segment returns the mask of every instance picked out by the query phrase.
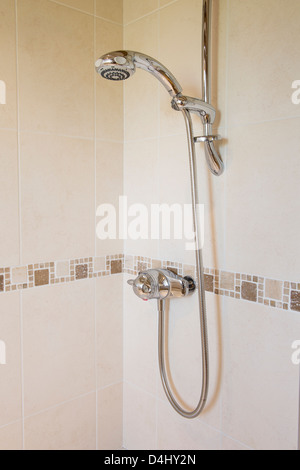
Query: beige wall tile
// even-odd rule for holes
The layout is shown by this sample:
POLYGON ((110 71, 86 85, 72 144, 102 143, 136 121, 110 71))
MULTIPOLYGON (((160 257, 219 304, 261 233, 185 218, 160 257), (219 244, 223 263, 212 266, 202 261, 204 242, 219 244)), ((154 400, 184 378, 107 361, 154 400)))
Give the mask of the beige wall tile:
MULTIPOLYGON (((179 0, 160 11, 160 54, 158 58, 172 73, 183 87, 184 94, 197 97, 201 97, 201 51, 202 3, 197 0, 179 0)), ((185 132, 183 118, 180 113, 174 112, 170 105, 170 98, 164 89, 161 89, 161 135, 167 135, 185 132)))
POLYGON ((124 413, 123 417, 124 421, 124 439, 123 444, 126 449, 131 450, 153 450, 157 449, 155 433, 156 435, 156 422, 155 418, 156 412, 156 399, 151 395, 126 382, 124 384, 124 413))
POLYGON ((221 271, 220 284, 221 289, 234 290, 234 273, 222 272, 221 271))
POLYGON ((22 130, 38 131, 85 137, 94 137, 94 91, 93 49, 94 45, 93 22, 93 17, 45 0, 28 0, 20 3, 18 11, 19 55, 20 123, 22 130))
POLYGON ((298 241, 299 225, 299 218, 295 216, 299 211, 298 183, 300 175, 300 167, 298 155, 300 150, 299 133, 300 119, 280 120, 253 126, 230 129, 228 139, 228 162, 226 174, 227 199, 226 204, 226 249, 227 267, 229 271, 246 273, 264 276, 276 279, 297 279, 299 274, 299 245, 298 241))
POLYGON ((291 346, 295 338, 295 332, 299 330, 300 322, 299 315, 268 308, 260 305, 237 301, 227 298, 223 321, 223 356, 224 366, 222 390, 223 405, 222 410, 222 431, 227 435, 257 450, 297 449, 298 430, 299 368, 292 363, 291 358, 292 351, 291 346), (283 411, 282 403, 286 404, 283 411))
POLYGON ((27 266, 22 267, 12 268, 12 280, 11 278, 12 284, 23 284, 27 283, 28 278, 27 277, 27 266))
POLYGON ((17 135, 15 131, 0 130, 1 147, 0 152, 1 169, 0 178, 0 214, 1 218, 0 239, 0 265, 5 266, 18 265, 20 261, 19 238, 19 204, 18 200, 19 196, 18 179, 18 162, 17 135))
POLYGON ((25 416, 27 416, 94 390, 95 386, 95 356, 94 301, 94 286, 92 281, 82 281, 74 283, 36 289, 24 292, 23 297, 24 331, 24 370, 25 392, 24 404, 25 408, 25 416))
POLYGON ((0 128, 17 128, 17 96, 16 73, 16 38, 15 15, 15 2, 8 0, 1 0, 0 5, 1 28, 0 33, 1 38, 0 45, 0 53, 1 57, 0 70, 0 80, 5 82, 6 88, 6 104, 0 104, 0 128))
MULTIPOLYGON (((131 79, 126 81, 124 90, 125 110, 125 140, 140 140, 146 138, 153 138, 158 136, 159 128, 159 83, 154 77, 137 68, 136 74, 131 79)), ((124 28, 124 47, 128 50, 142 52, 159 60, 158 54, 159 48, 158 36, 159 30, 159 17, 158 13, 154 13, 124 28)))
POLYGON ((59 261, 61 262, 57 262, 55 266, 55 271, 56 277, 62 278, 63 277, 68 277, 70 274, 70 262, 68 261, 59 261))
POLYGON ((9 451, 22 450, 23 446, 22 426, 22 422, 20 420, 19 422, 6 426, 0 428, 0 450, 9 451))
POLYGON ((112 278, 108 277, 97 279, 96 286, 97 345, 97 372, 98 376, 97 383, 98 388, 102 388, 115 383, 121 382, 123 378, 123 298, 123 275, 117 275, 112 278))
MULTIPOLYGON (((102 215, 96 217, 97 229, 99 224, 107 217, 106 209, 104 212, 98 208, 103 204, 107 204, 112 205, 115 211, 117 220, 119 220, 119 199, 123 194, 123 144, 116 142, 97 141, 96 181, 96 191, 97 213, 102 215)), ((116 239, 109 238, 104 240, 100 238, 101 234, 97 231, 97 242, 96 247, 98 256, 102 256, 113 255, 119 253, 123 253, 124 249, 124 242, 119 237, 119 229, 117 222, 116 231, 116 239)), ((104 227, 104 232, 109 232, 109 227, 104 227)))
POLYGON ((300 108, 292 103, 292 83, 296 80, 299 73, 297 63, 299 54, 298 41, 296 40, 300 15, 300 5, 298 0, 290 0, 286 9, 286 0, 248 0, 244 1, 234 0, 229 3, 230 26, 229 37, 229 72, 228 83, 229 121, 230 125, 237 125, 241 123, 278 119, 289 116, 299 116, 300 108))
MULTIPOLYGON (((156 139, 152 139, 145 141, 138 141, 125 143, 124 160, 124 193, 128 199, 128 208, 135 204, 141 204, 146 209, 149 223, 148 230, 146 230, 145 236, 151 236, 151 230, 150 217, 152 204, 159 204, 159 171, 158 148, 159 141, 156 139)), ((125 243, 125 251, 132 254, 139 255, 155 258, 159 258, 159 240, 151 239, 129 239, 125 243)), ((142 207, 137 208, 136 218, 142 215, 142 207)), ((129 217, 128 231, 131 230, 131 223, 136 219, 129 217)), ((146 228, 145 226, 136 229, 146 228)))
MULTIPOLYGON (((122 82, 115 82, 108 80, 104 80, 99 74, 96 78, 96 135, 98 139, 123 142, 123 129, 124 125, 123 114, 123 86, 122 82)), ((94 61, 104 54, 111 51, 123 49, 123 29, 121 25, 118 25, 96 18, 96 49, 94 61)))
POLYGON ((176 449, 180 450, 219 450, 220 432, 204 423, 200 419, 188 420, 179 416, 168 403, 159 402, 158 403, 158 448, 161 450, 172 450, 176 449))
MULTIPOLYGON (((124 288, 124 380, 133 384, 149 393, 156 394, 157 369, 157 324, 156 305, 151 302, 144 302, 133 294, 131 287, 125 283, 124 288)), ((124 283, 131 277, 124 274, 124 283)))
POLYGON ((22 211, 22 238, 23 260, 25 264, 29 263, 74 258, 81 256, 87 257, 93 252, 95 236, 94 225, 94 146, 93 141, 46 135, 23 133, 21 137, 22 211))
POLYGON ((121 24, 123 23, 123 0, 96 0, 96 15, 101 17, 107 19, 117 22, 121 24))
POLYGON ((142 2, 139 0, 124 0, 124 20, 125 26, 129 22, 137 19, 141 17, 150 13, 159 7, 159 0, 143 0, 142 2))
POLYGON ((265 284, 265 297, 272 299, 280 300, 281 301, 282 300, 283 292, 283 282, 274 280, 266 279, 265 284))
POLYGON ((120 383, 103 389, 98 391, 98 450, 112 450, 121 449, 123 442, 123 390, 122 383, 120 383))
POLYGON ((20 339, 21 335, 20 328, 20 318, 19 305, 20 301, 18 293, 3 294, 0 296, 0 341, 4 342, 6 347, 6 365, 0 364, 0 380, 1 384, 0 391, 0 426, 8 424, 21 419, 22 409, 21 374, 21 350, 20 339))
POLYGON ((88 13, 93 14, 94 12, 94 0, 59 0, 56 2, 70 7, 81 10, 88 13))
POLYGON ((96 408, 96 401, 95 392, 91 394, 81 397, 30 417, 25 420, 25 450, 96 450, 96 424, 95 420, 96 408))

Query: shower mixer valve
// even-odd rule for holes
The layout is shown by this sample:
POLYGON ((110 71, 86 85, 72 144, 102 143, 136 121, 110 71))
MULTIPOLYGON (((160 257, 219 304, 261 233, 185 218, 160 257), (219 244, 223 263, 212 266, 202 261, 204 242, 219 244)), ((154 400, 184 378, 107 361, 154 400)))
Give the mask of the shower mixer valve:
POLYGON ((167 269, 151 269, 140 273, 135 280, 129 280, 128 284, 132 286, 135 294, 140 298, 145 301, 153 299, 160 300, 164 300, 168 298, 178 298, 185 297, 192 294, 197 289, 194 281, 190 276, 182 277, 167 269))

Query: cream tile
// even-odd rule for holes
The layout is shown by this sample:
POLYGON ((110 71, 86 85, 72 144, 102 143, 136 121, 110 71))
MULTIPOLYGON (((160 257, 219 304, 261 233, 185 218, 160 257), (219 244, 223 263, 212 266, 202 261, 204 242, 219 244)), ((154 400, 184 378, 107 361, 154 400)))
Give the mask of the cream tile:
POLYGON ((227 225, 226 230, 226 251, 227 267, 229 271, 253 274, 281 280, 290 279, 298 279, 299 273, 299 268, 298 264, 299 254, 298 234, 299 230, 299 219, 296 215, 299 211, 298 183, 300 175, 300 167, 298 155, 300 150, 299 135, 299 119, 288 120, 265 123, 258 125, 238 128, 229 130, 228 147, 228 153, 229 159, 225 178, 227 187, 226 214, 227 225))
POLYGON ((220 446, 220 432, 213 428, 206 425, 199 420, 188 420, 180 416, 174 411, 170 405, 159 401, 158 404, 158 421, 157 425, 158 441, 158 449, 163 450, 219 450, 220 446))
POLYGON ((70 7, 92 14, 94 13, 94 0, 56 0, 57 2, 70 7))
POLYGON ((118 225, 119 217, 119 199, 123 194, 123 144, 114 142, 97 141, 97 155, 96 178, 96 192, 97 214, 104 214, 96 218, 97 227, 107 216, 107 212, 105 208, 101 209, 100 206, 109 204, 115 212, 117 221, 115 233, 116 239, 112 236, 107 239, 101 239, 100 237, 105 235, 106 232, 109 232, 109 227, 104 227, 105 233, 102 235, 97 229, 97 255, 101 257, 118 253, 123 253, 124 249, 124 242, 119 236, 119 229, 118 225))
POLYGON ((1 0, 0 5, 1 28, 0 33, 1 38, 0 49, 1 60, 0 67, 0 80, 4 81, 6 90, 6 104, 0 104, 0 128, 17 128, 17 99, 16 76, 16 50, 15 3, 9 0, 1 0))
POLYGON ((124 24, 126 25, 128 22, 133 21, 141 17, 150 13, 159 7, 159 0, 143 0, 142 2, 139 0, 124 0, 124 24))
POLYGON ((1 147, 0 150, 1 172, 0 177, 0 214, 1 218, 0 241, 1 250, 0 251, 0 266, 11 266, 18 265, 20 260, 19 245, 19 205, 18 196, 19 192, 18 183, 18 164, 17 135, 15 131, 0 130, 1 147))
POLYGON ((274 280, 266 279, 265 284, 265 297, 272 299, 276 299, 277 300, 282 301, 283 293, 283 282, 274 280))
POLYGON ((96 426, 95 422, 96 406, 96 401, 95 392, 91 394, 81 397, 30 417, 25 420, 25 450, 96 450, 96 426))
POLYGON ((135 385, 149 393, 155 395, 156 391, 157 369, 157 321, 156 302, 144 302, 134 295, 131 287, 125 282, 131 277, 124 274, 124 365, 124 380, 135 385))
POLYGON ((222 449, 220 450, 231 451, 240 451, 251 450, 250 448, 245 446, 241 443, 230 438, 226 436, 222 435, 222 449))
MULTIPOLYGON (((169 69, 179 82, 183 89, 183 93, 190 96, 201 97, 201 51, 202 7, 202 3, 197 0, 179 0, 160 11, 160 56, 158 59, 169 69)), ((170 105, 170 98, 164 89, 161 89, 161 122, 160 126, 162 135, 173 135, 176 133, 183 133, 185 129, 183 118, 180 113, 174 112, 170 105)))
POLYGON ((27 266, 22 267, 12 268, 11 272, 12 274, 11 280, 12 284, 23 284, 27 283, 28 278, 27 277, 27 266))
POLYGON ((91 280, 31 290, 23 293, 24 334, 24 370, 25 392, 24 400, 25 416, 27 416, 89 392, 95 389, 95 347, 94 308, 94 285, 91 280))
POLYGON ((124 383, 124 447, 129 450, 157 450, 156 439, 156 400, 153 396, 130 384, 124 383))
POLYGON ((21 190, 22 200, 22 247, 24 264, 47 260, 51 261, 90 256, 93 251, 95 238, 94 223, 94 148, 93 141, 46 135, 23 133, 21 137, 21 162, 22 186, 21 190))
POLYGON ((115 383, 121 382, 123 377, 123 283, 123 275, 117 275, 113 277, 104 277, 97 280, 96 287, 97 335, 97 365, 98 379, 97 383, 99 389, 115 383))
POLYGON ((0 380, 1 384, 0 391, 0 427, 7 424, 21 419, 22 413, 21 371, 21 350, 20 339, 21 335, 20 328, 20 318, 19 305, 20 301, 18 292, 17 293, 2 294, 0 298, 0 341, 4 342, 6 347, 6 364, 0 364, 0 380))
POLYGON ((283 316, 282 310, 274 309, 226 298, 226 308, 223 319, 224 369, 222 391, 222 431, 228 436, 243 443, 248 446, 257 450, 296 450, 298 437, 299 368, 292 363, 291 356, 293 351, 291 347, 300 325, 299 315, 286 312, 283 316))
POLYGON ((123 443, 123 389, 122 384, 117 384, 98 391, 98 449, 103 450, 116 450, 121 448, 123 443))
POLYGON ((104 257, 96 257, 94 261, 94 272, 98 272, 105 271, 106 269, 106 258, 104 257))
POLYGON ((60 261, 55 263, 55 273, 56 277, 61 278, 67 277, 70 276, 70 262, 68 261, 60 261))
POLYGON ((151 209, 153 204, 159 204, 159 182, 158 139, 149 140, 125 143, 124 162, 124 193, 127 198, 128 204, 128 209, 136 205, 137 212, 135 217, 128 217, 128 231, 129 237, 125 244, 125 251, 132 254, 155 258, 159 257, 159 240, 153 239, 151 237, 152 224, 151 219, 151 209), (138 217, 142 217, 145 214, 146 223, 138 222, 138 217), (135 226, 133 221, 137 222, 136 230, 132 230, 135 226), (140 239, 135 239, 138 235, 140 239), (145 229, 145 233, 141 232, 145 229))
POLYGON ((121 24, 123 23, 123 0, 110 0, 109 2, 106 0, 96 0, 96 15, 106 19, 111 20, 117 22, 121 24))
POLYGON ((0 427, 0 451, 9 451, 22 450, 23 446, 22 427, 22 423, 21 421, 7 426, 0 427))
MULTIPOLYGON (((124 125, 123 114, 123 86, 122 82, 114 82, 103 79, 99 74, 96 78, 96 134, 98 139, 123 142, 123 129, 124 125)), ((96 18, 96 48, 95 61, 101 56, 111 51, 123 49, 123 29, 121 25, 118 25, 96 18)))
MULTIPOLYGON (((141 69, 137 69, 136 73, 131 79, 126 81, 124 90, 125 108, 125 140, 140 140, 146 138, 154 138, 158 136, 159 128, 159 87, 161 86, 155 78, 141 69)), ((141 19, 133 24, 127 26, 124 30, 124 47, 128 50, 139 51, 157 59, 159 54, 158 31, 159 33, 159 15, 156 13, 141 19)))
POLYGON ((18 12, 19 58, 20 120, 21 130, 39 131, 85 137, 92 137, 94 133, 94 92, 93 88, 94 80, 93 57, 94 38, 93 29, 93 17, 45 0, 28 0, 19 4, 18 12))
POLYGON ((298 46, 299 34, 300 5, 298 0, 290 0, 287 9, 285 0, 247 0, 242 2, 238 0, 232 0, 229 6, 230 23, 229 38, 229 72, 228 83, 229 121, 230 125, 240 125, 240 123, 263 121, 273 119, 278 119, 289 116, 299 116, 300 108, 292 103, 292 84, 298 75, 298 60, 299 50, 298 46))

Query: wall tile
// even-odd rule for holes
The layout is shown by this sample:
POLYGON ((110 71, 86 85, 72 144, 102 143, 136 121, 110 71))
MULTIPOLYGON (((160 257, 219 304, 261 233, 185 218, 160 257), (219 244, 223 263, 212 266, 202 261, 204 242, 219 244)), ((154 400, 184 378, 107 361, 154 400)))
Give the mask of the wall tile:
POLYGON ((92 14, 94 13, 94 0, 58 0, 57 3, 60 3, 67 6, 92 14))
MULTIPOLYGON (((124 125, 123 116, 123 87, 122 82, 114 82, 109 80, 105 80, 99 75, 95 77, 96 83, 96 135, 98 139, 123 142, 123 129, 124 125)), ((94 61, 104 54, 111 51, 123 49, 123 30, 121 25, 118 25, 96 18, 96 49, 94 61)))
POLYGON ((22 422, 20 420, 19 422, 6 426, 0 428, 0 450, 7 451, 11 451, 22 450, 23 446, 22 426, 22 422))
POLYGON ((0 296, 0 341, 4 342, 6 346, 6 365, 0 365, 0 380, 1 384, 0 391, 0 426, 8 424, 21 419, 22 413, 21 371, 21 350, 20 339, 21 335, 20 328, 20 316, 19 307, 20 301, 18 292, 0 296))
POLYGON ((282 310, 272 309, 256 304, 241 302, 226 298, 223 322, 223 355, 224 367, 222 385, 222 398, 223 402, 222 415, 222 431, 227 435, 257 450, 297 449, 298 408, 299 392, 299 368, 292 363, 291 359, 292 351, 291 346, 296 337, 294 332, 299 331, 300 321, 298 314, 288 313, 282 314, 282 310), (281 403, 285 403, 284 410, 281 403))
POLYGON ((10 0, 1 0, 0 6, 1 27, 0 32, 1 37, 0 48, 1 61, 0 66, 0 80, 4 81, 6 89, 6 104, 0 104, 0 128, 17 128, 17 89, 16 66, 16 39, 15 16, 15 3, 10 0))
POLYGON ((96 410, 96 401, 95 392, 91 394, 81 397, 30 417, 25 420, 25 450, 96 450, 96 424, 95 420, 96 410))
POLYGON ((20 119, 21 130, 38 131, 85 137, 94 137, 94 93, 93 89, 94 79, 93 58, 94 36, 93 17, 45 0, 28 0, 24 2, 19 2, 18 15, 19 49, 20 119))
POLYGON ((24 133, 21 136, 22 212, 22 246, 24 263, 29 263, 48 260, 71 259, 80 256, 88 256, 93 252, 95 235, 94 228, 94 146, 92 141, 55 136, 24 133))
POLYGON ((110 0, 109 2, 106 0, 96 0, 96 15, 106 19, 111 20, 117 22, 121 24, 123 23, 123 0, 110 0))
POLYGON ((298 31, 300 8, 299 0, 290 0, 288 10, 285 0, 263 0, 248 0, 244 1, 234 0, 229 3, 230 26, 229 35, 229 47, 228 108, 230 125, 240 125, 240 123, 253 122, 278 119, 289 116, 299 116, 300 112, 299 107, 292 104, 292 83, 298 78, 298 68, 297 63, 299 51, 294 31, 298 31), (277 65, 283 63, 283 68, 277 65))
POLYGON ((15 131, 0 130, 1 147, 0 152, 1 169, 0 178, 0 214, 1 218, 0 241, 0 265, 5 266, 18 265, 20 260, 19 247, 19 207, 18 199, 19 195, 18 180, 18 162, 17 135, 15 131))
POLYGON ((131 450, 156 450, 157 446, 155 437, 156 431, 156 424, 155 419, 156 411, 156 399, 151 395, 141 390, 130 384, 125 382, 124 387, 124 431, 123 444, 126 449, 131 450))
POLYGON ((226 251, 227 267, 228 271, 243 272, 265 276, 271 279, 298 279, 299 273, 298 259, 299 247, 298 239, 299 225, 299 218, 294 216, 299 212, 298 183, 300 176, 300 167, 298 155, 300 150, 299 133, 300 119, 281 120, 253 126, 230 129, 228 137, 228 163, 225 177, 227 190, 226 195, 226 251))
POLYGON ((143 0, 143 3, 139 0, 124 0, 124 24, 126 25, 128 22, 133 21, 141 17, 150 13, 159 7, 159 0, 143 0))
POLYGON ((102 388, 112 384, 121 382, 123 378, 123 318, 122 314, 123 286, 123 274, 111 277, 104 277, 96 280, 96 307, 97 329, 97 371, 98 377, 97 381, 98 388, 102 388))
POLYGON ((98 391, 98 450, 112 450, 121 449, 123 442, 123 389, 122 384, 117 384, 98 391))
POLYGON ((82 281, 78 283, 72 283, 23 292, 24 333, 24 343, 25 417, 89 392, 95 389, 94 312, 94 287, 92 281, 82 281))

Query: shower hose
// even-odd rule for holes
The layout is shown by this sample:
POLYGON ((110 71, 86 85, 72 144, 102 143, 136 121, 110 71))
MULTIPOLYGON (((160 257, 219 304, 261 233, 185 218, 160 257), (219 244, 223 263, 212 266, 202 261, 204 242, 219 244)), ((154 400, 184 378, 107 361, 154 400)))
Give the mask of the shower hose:
POLYGON ((207 331, 206 309, 202 249, 200 245, 199 224, 197 209, 198 202, 199 204, 196 174, 196 153, 194 140, 192 119, 189 110, 182 109, 187 131, 187 136, 189 152, 189 157, 193 218, 193 225, 195 236, 195 249, 199 308, 202 357, 202 387, 199 402, 195 409, 191 411, 186 410, 178 404, 172 392, 169 382, 166 364, 165 327, 166 326, 165 311, 165 300, 158 300, 158 307, 159 315, 158 326, 158 348, 159 366, 161 378, 164 390, 169 401, 173 408, 182 416, 188 419, 196 418, 203 410, 207 400, 209 380, 208 340, 207 331))

